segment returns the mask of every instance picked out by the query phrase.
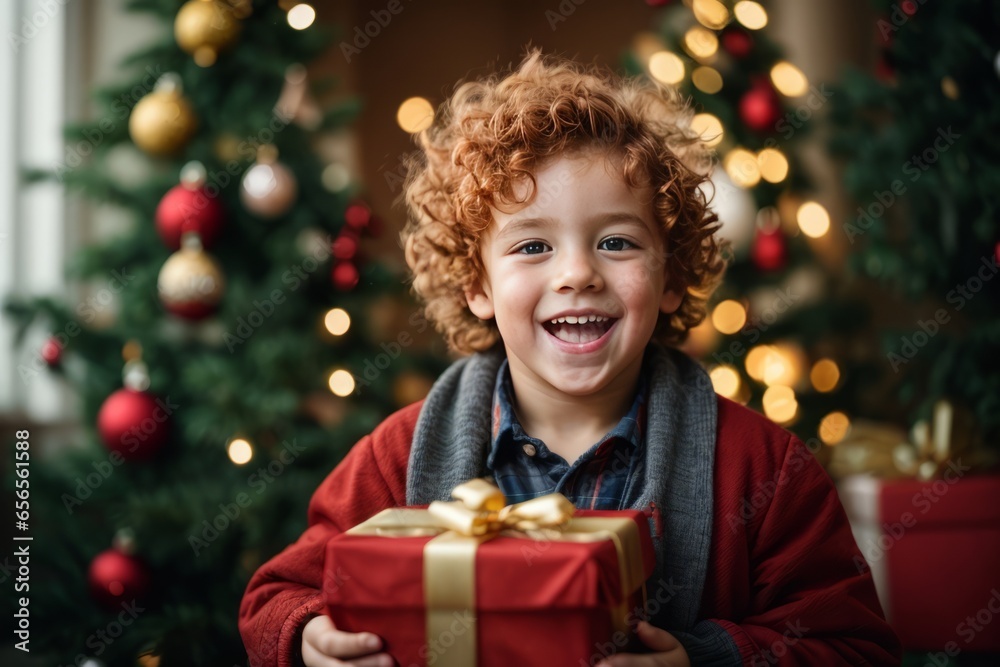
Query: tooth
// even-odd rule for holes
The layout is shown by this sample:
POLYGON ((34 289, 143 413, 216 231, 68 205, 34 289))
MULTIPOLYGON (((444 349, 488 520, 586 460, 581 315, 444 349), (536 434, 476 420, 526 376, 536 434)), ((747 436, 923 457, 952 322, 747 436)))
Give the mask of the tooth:
POLYGON ((565 319, 566 323, 572 324, 576 324, 578 320, 576 316, 567 316, 565 319))

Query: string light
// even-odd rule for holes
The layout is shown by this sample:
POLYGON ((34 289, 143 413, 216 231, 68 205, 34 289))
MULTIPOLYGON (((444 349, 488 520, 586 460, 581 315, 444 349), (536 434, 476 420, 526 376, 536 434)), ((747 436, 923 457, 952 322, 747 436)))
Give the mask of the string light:
POLYGON ((719 303, 712 312, 712 320, 713 324, 717 330, 724 334, 732 334, 741 330, 746 322, 746 311, 742 304, 734 300, 726 300, 719 303))
POLYGON ((315 9, 311 6, 303 3, 295 6, 290 9, 287 14, 287 20, 289 25, 294 29, 299 30, 303 30, 312 25, 316 17, 315 9))
POLYGON ((669 51, 659 51, 651 56, 649 60, 649 68, 651 76, 660 81, 669 85, 675 85, 679 83, 683 80, 685 72, 683 61, 675 54, 669 51))
POLYGON ((851 425, 850 420, 846 414, 840 411, 836 411, 828 414, 821 420, 818 432, 820 438, 826 445, 834 445, 840 442, 846 437, 850 430, 851 425))
POLYGON ((757 158, 758 165, 761 176, 764 180, 773 183, 779 183, 785 179, 788 173, 789 167, 787 158, 779 151, 773 148, 765 148, 758 153, 757 158))
POLYGON ((796 218, 799 226, 803 233, 812 238, 820 238, 828 232, 830 225, 830 218, 825 208, 817 202, 810 201, 802 204, 797 211, 796 218))
POLYGON ((804 95, 808 90, 808 81, 804 74, 796 67, 790 63, 785 61, 781 61, 774 65, 770 72, 770 77, 775 88, 784 95, 790 97, 798 97, 804 95))
POLYGON ((729 152, 724 160, 724 168, 734 184, 745 189, 755 186, 760 180, 760 172, 755 154, 741 148, 735 148, 729 152))
POLYGON ((692 118, 691 125, 692 130, 697 134, 708 147, 713 147, 717 145, 722 141, 724 134, 723 127, 720 120, 714 115, 707 113, 699 113, 692 118))
POLYGON ((790 387, 782 385, 776 385, 768 388, 763 395, 762 402, 765 413, 772 421, 781 424, 789 423, 796 417, 798 406, 794 392, 790 387))
POLYGON ((802 373, 803 367, 803 352, 796 346, 785 344, 777 345, 763 345, 752 348, 746 357, 745 364, 748 375, 755 380, 771 386, 785 385, 790 386, 797 384, 802 373))
POLYGON ((759 382, 763 382, 765 365, 767 360, 767 356, 774 350, 771 346, 762 345, 753 348, 749 351, 745 360, 745 367, 749 376, 753 379, 759 382))
POLYGON ((686 33, 683 39, 683 44, 686 51, 693 57, 700 60, 707 60, 715 55, 719 47, 718 39, 713 31, 704 28, 699 26, 693 26, 686 33))
POLYGON ((229 457, 232 462, 238 465, 242 465, 250 461, 253 456, 253 447, 245 438, 237 437, 230 440, 227 446, 227 452, 229 457))
POLYGON ((324 323, 328 331, 333 335, 338 336, 342 335, 348 331, 350 327, 351 321, 349 314, 344 310, 340 308, 335 308, 328 311, 324 318, 324 323))
POLYGON ((402 102, 397 111, 397 122, 402 129, 411 134, 420 132, 428 128, 433 123, 434 109, 430 102, 422 97, 411 97, 402 102))
POLYGON ((721 365, 714 368, 710 373, 710 377, 715 391, 722 396, 732 399, 736 397, 740 390, 741 382, 739 374, 733 367, 726 365, 721 365))
POLYGON ((779 344, 770 347, 766 356, 763 369, 763 382, 769 386, 778 385, 794 386, 798 383, 802 374, 804 362, 804 355, 799 347, 788 344, 779 344))
POLYGON ((718 30, 724 27, 729 21, 729 13, 727 7, 717 0, 693 0, 692 9, 696 19, 703 25, 708 28, 714 30, 718 30))
POLYGON ((810 380, 814 388, 820 392, 830 392, 835 388, 840 378, 840 371, 838 365, 831 359, 825 358, 817 361, 812 367, 810 374, 810 380))
POLYGON ((712 67, 702 66, 695 69, 692 73, 692 83, 700 90, 708 94, 714 94, 723 88, 723 80, 720 73, 712 67))
POLYGON ((744 0, 736 3, 733 10, 736 20, 745 27, 752 30, 757 30, 761 29, 767 25, 768 19, 767 14, 763 6, 756 2, 744 0))
POLYGON ((339 369, 332 372, 329 378, 329 387, 334 394, 340 397, 345 397, 353 393, 355 386, 355 381, 350 372, 342 369, 339 369))

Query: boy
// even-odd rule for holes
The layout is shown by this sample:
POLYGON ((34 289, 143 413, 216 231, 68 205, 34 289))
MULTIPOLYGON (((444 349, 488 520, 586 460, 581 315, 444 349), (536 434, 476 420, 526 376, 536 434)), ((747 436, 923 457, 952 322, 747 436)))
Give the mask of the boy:
POLYGON ((558 490, 582 509, 643 509, 650 521, 658 563, 649 584, 649 620, 636 628, 651 655, 609 655, 601 665, 899 664, 899 642, 883 618, 870 575, 853 564, 860 555, 831 481, 801 441, 755 413, 716 395, 704 370, 672 346, 705 316, 706 301, 724 269, 715 235, 716 221, 699 190, 709 155, 687 128, 687 112, 674 92, 531 53, 511 76, 461 85, 418 140, 425 158, 410 171, 405 194, 411 218, 402 236, 415 291, 453 350, 467 354, 440 377, 426 399, 396 412, 358 443, 314 494, 304 536, 256 572, 241 606, 240 628, 255 665, 391 665, 378 636, 338 631, 323 611, 320 589, 326 541, 385 508, 447 499, 453 486, 478 476, 494 478, 511 503, 558 490))

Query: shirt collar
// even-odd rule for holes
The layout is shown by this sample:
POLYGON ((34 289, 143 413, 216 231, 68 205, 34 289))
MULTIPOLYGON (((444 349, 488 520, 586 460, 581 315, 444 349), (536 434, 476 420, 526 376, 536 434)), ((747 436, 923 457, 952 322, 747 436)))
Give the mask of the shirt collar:
MULTIPOLYGON (((494 387, 492 406, 492 441, 486 464, 490 470, 494 470, 494 464, 498 451, 508 443, 533 440, 522 428, 513 409, 513 388, 508 361, 505 357, 498 370, 494 387)), ((615 438, 623 440, 633 449, 641 445, 644 436, 646 404, 648 389, 645 359, 644 355, 637 391, 629 411, 610 432, 600 439, 600 443, 615 438)))

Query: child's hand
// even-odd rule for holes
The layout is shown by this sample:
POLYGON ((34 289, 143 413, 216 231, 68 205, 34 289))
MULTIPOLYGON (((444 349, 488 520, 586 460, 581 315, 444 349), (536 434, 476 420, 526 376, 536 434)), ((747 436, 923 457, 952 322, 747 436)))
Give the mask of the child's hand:
POLYGON ((691 667, 688 655, 678 640, 671 634, 642 620, 638 625, 637 630, 640 640, 656 653, 640 655, 636 654, 623 653, 610 656, 601 661, 596 667, 691 667))
POLYGON ((382 645, 381 639, 376 635, 367 632, 357 633, 344 632, 337 630, 329 616, 320 615, 307 622, 303 630, 302 641, 302 656, 305 667, 332 667, 346 665, 357 667, 389 667, 395 663, 387 653, 374 654, 382 645))

